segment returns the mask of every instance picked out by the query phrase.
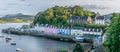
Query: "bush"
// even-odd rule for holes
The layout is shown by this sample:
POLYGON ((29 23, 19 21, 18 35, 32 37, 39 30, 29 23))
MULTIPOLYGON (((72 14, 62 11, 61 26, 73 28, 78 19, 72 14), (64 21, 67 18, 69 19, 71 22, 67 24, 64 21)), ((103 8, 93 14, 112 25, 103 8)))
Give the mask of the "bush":
POLYGON ((59 50, 56 52, 69 52, 66 50, 59 50))
POLYGON ((81 45, 79 44, 81 43, 76 43, 76 45, 74 49, 73 48, 73 52, 84 52, 84 51, 81 45))

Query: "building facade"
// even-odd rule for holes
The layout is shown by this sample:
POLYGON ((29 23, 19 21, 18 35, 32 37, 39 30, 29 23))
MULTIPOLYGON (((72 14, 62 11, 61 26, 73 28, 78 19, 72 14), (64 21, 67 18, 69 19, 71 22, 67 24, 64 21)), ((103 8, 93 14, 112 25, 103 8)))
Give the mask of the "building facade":
POLYGON ((71 28, 71 35, 78 36, 83 36, 83 28, 79 27, 81 28, 76 27, 75 28, 71 28))
POLYGON ((84 28, 83 32, 84 31, 83 33, 84 37, 100 37, 102 34, 102 29, 89 28, 84 28))
POLYGON ((68 23, 73 24, 77 24, 75 23, 80 24, 85 24, 92 23, 92 21, 91 17, 85 16, 74 16, 70 17, 70 19, 68 21, 68 23))
POLYGON ((100 24, 104 25, 105 23, 105 17, 103 16, 96 16, 95 19, 95 24, 100 24))
POLYGON ((57 28, 53 26, 46 26, 45 29, 44 33, 45 32, 46 33, 57 34, 57 28))
POLYGON ((105 23, 105 16, 101 16, 98 12, 97 15, 95 17, 95 24, 100 24, 104 25, 105 23))
POLYGON ((58 29, 57 27, 57 33, 63 35, 70 35, 70 32, 71 34, 70 28, 63 27, 59 27, 58 29))
POLYGON ((70 35, 71 32, 70 28, 64 28, 64 34, 66 35, 70 35))

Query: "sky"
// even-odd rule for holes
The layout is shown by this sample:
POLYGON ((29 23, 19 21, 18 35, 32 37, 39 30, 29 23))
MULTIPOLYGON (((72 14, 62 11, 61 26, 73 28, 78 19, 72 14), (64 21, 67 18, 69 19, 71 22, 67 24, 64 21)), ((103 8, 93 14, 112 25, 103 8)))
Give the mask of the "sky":
POLYGON ((63 6, 71 6, 78 5, 82 6, 85 10, 93 11, 94 12, 98 12, 102 15, 111 13, 115 12, 119 13, 120 11, 120 4, 119 6, 120 0, 0 0, 0 16, 3 16, 7 14, 13 14, 20 13, 32 15, 36 15, 38 12, 46 10, 48 8, 52 7, 56 5, 63 6))

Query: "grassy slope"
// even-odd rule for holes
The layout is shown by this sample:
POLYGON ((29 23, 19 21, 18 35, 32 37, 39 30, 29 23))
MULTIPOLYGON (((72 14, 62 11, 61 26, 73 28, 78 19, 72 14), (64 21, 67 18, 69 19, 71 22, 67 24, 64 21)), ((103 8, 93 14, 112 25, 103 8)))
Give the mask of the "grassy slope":
POLYGON ((31 22, 33 21, 29 19, 17 18, 0 18, 0 23, 11 23, 9 22, 13 23, 11 22, 16 23, 27 22, 31 22))

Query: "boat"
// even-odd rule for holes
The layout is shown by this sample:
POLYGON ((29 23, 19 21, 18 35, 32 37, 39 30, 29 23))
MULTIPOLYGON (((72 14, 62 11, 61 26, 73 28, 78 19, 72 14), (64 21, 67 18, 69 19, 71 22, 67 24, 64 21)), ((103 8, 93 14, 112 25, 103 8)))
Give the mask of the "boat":
POLYGON ((16 50, 17 52, 21 52, 24 51, 20 48, 17 48, 16 50))
POLYGON ((6 37, 6 40, 12 40, 12 38, 8 37, 6 37))
POLYGON ((73 40, 73 41, 78 42, 83 42, 84 40, 84 38, 82 37, 75 37, 73 40))
POLYGON ((0 38, 4 38, 4 36, 2 35, 0 35, 0 38))
POLYGON ((6 42, 10 42, 12 39, 13 38, 7 37, 6 38, 6 42))
POLYGON ((16 45, 16 43, 11 43, 11 45, 16 45))

